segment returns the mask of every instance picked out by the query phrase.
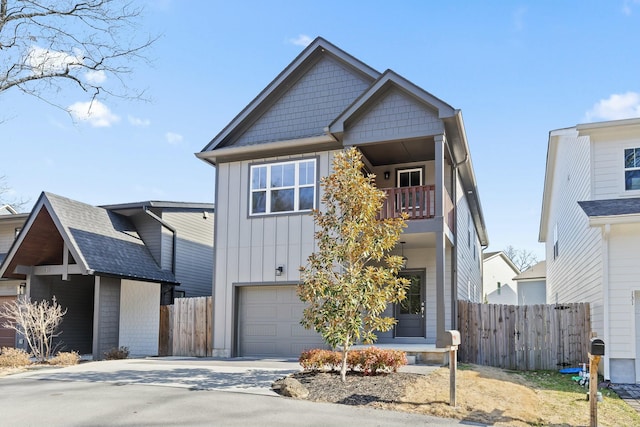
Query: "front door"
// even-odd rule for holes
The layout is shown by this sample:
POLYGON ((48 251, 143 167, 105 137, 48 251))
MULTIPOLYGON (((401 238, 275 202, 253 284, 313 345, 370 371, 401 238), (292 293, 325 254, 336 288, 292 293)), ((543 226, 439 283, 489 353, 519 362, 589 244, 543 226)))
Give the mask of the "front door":
POLYGON ((395 310, 395 316, 397 321, 395 335, 397 337, 425 337, 425 331, 425 273, 423 272, 406 272, 399 275, 409 280, 410 284, 407 291, 405 299, 396 305, 395 310))

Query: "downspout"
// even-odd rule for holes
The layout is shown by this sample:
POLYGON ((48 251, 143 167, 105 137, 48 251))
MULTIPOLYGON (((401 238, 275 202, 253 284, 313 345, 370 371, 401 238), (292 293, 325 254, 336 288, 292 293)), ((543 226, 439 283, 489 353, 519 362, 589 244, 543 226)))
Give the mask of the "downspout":
POLYGON ((177 233, 176 229, 154 213, 150 211, 148 206, 144 206, 144 212, 163 226, 171 232, 173 236, 172 241, 172 254, 171 271, 175 276, 176 270, 176 259, 177 233))
MULTIPOLYGON (((609 240, 611 225, 606 223, 602 229, 603 239, 602 251, 603 261, 602 285, 603 289, 603 336, 605 345, 610 347, 611 349, 609 327, 610 323, 609 302, 609 240)), ((610 351, 606 351, 604 358, 604 380, 610 380, 610 351)))
MULTIPOLYGON (((457 270, 458 248, 458 238, 457 195, 458 173, 458 167, 468 161, 469 157, 468 153, 465 153, 465 157, 462 161, 453 163, 452 167, 453 171, 452 194, 453 215, 454 227, 455 243, 454 250, 452 250, 451 275, 452 284, 451 301, 451 322, 452 328, 460 328, 457 324, 457 318, 458 280, 457 270)), ((454 158, 449 142, 447 143, 447 147, 450 157, 453 162, 454 158)))

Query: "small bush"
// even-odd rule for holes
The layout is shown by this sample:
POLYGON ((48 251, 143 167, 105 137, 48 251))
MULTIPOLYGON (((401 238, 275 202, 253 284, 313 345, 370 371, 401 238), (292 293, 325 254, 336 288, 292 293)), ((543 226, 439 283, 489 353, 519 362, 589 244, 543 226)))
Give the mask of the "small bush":
POLYGON ((70 352, 60 352, 54 357, 48 360, 48 364, 58 366, 67 366, 76 365, 80 361, 80 357, 78 353, 74 351, 70 352))
POLYGON ((129 355, 129 348, 124 346, 122 346, 118 348, 113 348, 104 353, 104 358, 107 360, 113 360, 126 359, 129 355))
MULTIPOLYGON (((406 353, 402 351, 394 350, 387 350, 374 347, 370 347, 362 350, 351 350, 347 355, 347 364, 349 369, 353 371, 359 371, 366 375, 375 375, 379 372, 396 372, 398 368, 407 364, 406 353)), ((302 353, 299 360, 304 371, 334 370, 341 364, 342 352, 317 349, 312 349, 302 353)))
POLYGON ((31 363, 29 355, 25 350, 21 349, 2 347, 0 350, 0 367, 7 367, 16 368, 30 365, 31 363))

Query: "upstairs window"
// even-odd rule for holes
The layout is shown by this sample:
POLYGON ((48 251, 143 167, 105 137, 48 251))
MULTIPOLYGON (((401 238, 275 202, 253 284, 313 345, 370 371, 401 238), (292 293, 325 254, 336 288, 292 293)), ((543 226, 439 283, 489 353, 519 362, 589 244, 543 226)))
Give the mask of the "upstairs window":
POLYGON ((630 148, 624 150, 625 170, 625 191, 636 190, 640 190, 640 148, 630 148))
POLYGON ((315 207, 316 195, 316 159, 311 159, 250 166, 250 215, 261 215, 277 213, 285 213, 309 211, 315 207))
POLYGON ((559 255, 559 248, 558 241, 559 243, 558 236, 558 229, 557 224, 555 224, 553 230, 553 259, 555 260, 559 255))

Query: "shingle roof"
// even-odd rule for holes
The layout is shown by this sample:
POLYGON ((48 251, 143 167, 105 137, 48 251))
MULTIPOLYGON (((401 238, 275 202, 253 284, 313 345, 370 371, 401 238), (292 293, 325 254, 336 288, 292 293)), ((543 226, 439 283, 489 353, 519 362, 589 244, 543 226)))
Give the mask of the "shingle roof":
POLYGON ((623 215, 640 214, 640 198, 626 198, 624 199, 612 199, 588 201, 579 201, 578 203, 588 217, 608 216, 623 215))
POLYGON ((174 274, 169 271, 162 270, 155 261, 131 222, 125 217, 102 208, 93 206, 49 193, 43 193, 52 208, 51 215, 56 217, 88 269, 100 274, 150 281, 177 283, 174 274))
POLYGON ((542 279, 546 278, 546 261, 541 261, 536 264, 514 277, 514 280, 521 280, 542 279))

